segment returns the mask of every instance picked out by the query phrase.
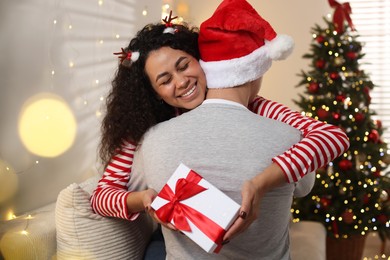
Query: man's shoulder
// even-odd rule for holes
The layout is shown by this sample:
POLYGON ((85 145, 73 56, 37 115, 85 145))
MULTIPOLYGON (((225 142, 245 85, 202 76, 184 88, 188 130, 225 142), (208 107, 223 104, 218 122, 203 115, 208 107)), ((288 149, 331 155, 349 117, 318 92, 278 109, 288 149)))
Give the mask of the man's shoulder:
POLYGON ((259 129, 263 129, 265 131, 272 132, 275 137, 282 135, 283 136, 287 136, 287 135, 293 138, 299 138, 301 137, 301 133, 299 130, 288 124, 274 119, 272 119, 250 112, 250 116, 252 120, 259 128, 259 129))
POLYGON ((178 129, 184 127, 182 126, 188 127, 191 123, 197 121, 193 119, 189 119, 189 115, 191 114, 193 110, 188 112, 187 112, 178 116, 157 124, 150 128, 144 135, 143 139, 157 138, 161 138, 165 136, 173 135, 176 130, 174 129, 178 129))

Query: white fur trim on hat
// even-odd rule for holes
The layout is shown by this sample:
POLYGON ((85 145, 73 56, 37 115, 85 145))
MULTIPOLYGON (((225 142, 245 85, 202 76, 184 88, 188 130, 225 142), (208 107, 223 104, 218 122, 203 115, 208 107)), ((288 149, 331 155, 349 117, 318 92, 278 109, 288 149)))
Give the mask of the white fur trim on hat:
POLYGON ((292 52, 294 47, 294 41, 290 36, 286 35, 277 35, 275 38, 270 41, 265 41, 265 46, 268 50, 267 51, 269 57, 273 60, 283 60, 287 58, 292 52))
POLYGON ((271 67, 272 61, 269 57, 266 48, 262 47, 245 56, 228 60, 206 62, 200 59, 200 64, 205 73, 208 88, 227 88, 241 85, 259 78, 271 67))

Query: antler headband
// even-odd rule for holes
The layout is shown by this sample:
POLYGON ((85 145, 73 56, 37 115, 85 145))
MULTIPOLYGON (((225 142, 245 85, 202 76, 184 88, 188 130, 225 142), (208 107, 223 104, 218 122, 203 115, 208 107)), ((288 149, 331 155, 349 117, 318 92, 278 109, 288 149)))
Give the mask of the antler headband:
POLYGON ((114 55, 118 55, 118 57, 120 60, 121 64, 126 66, 130 66, 132 63, 137 61, 140 55, 141 54, 137 51, 133 51, 133 52, 129 50, 127 51, 126 49, 126 51, 122 48, 120 49, 122 50, 121 52, 113 53, 114 55))
POLYGON ((173 34, 178 31, 176 30, 178 29, 175 29, 174 30, 172 21, 178 18, 178 16, 172 17, 172 11, 170 11, 169 16, 169 17, 167 16, 163 19, 162 20, 165 24, 166 28, 164 29, 163 33, 169 33, 173 34))

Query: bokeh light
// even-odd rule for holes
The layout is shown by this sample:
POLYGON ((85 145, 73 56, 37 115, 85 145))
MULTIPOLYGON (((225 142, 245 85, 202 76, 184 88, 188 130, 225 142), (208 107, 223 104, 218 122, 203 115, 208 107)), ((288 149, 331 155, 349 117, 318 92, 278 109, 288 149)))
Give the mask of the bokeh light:
POLYGON ((76 120, 71 110, 67 104, 63 99, 56 95, 48 93, 43 93, 32 97, 26 102, 21 111, 19 118, 19 125, 18 129, 20 138, 25 146, 31 153, 44 157, 55 157, 60 155, 69 149, 72 145, 76 137, 77 125, 76 120))

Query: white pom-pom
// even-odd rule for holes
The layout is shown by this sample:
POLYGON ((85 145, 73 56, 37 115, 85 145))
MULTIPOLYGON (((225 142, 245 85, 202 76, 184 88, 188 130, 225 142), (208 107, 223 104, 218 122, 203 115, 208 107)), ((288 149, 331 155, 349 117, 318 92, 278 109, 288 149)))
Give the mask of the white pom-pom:
POLYGON ((133 62, 137 61, 140 55, 140 53, 138 52, 132 52, 131 55, 131 61, 133 62))
POLYGON ((175 29, 171 27, 168 27, 164 29, 163 33, 167 33, 174 34, 175 33, 175 29))
POLYGON ((294 46, 294 42, 292 38, 290 36, 286 35, 277 35, 274 39, 270 41, 266 41, 265 45, 267 49, 268 56, 273 60, 281 60, 285 59, 292 53, 294 46))

